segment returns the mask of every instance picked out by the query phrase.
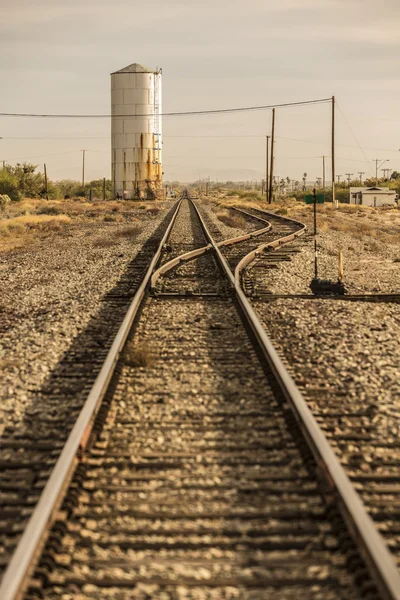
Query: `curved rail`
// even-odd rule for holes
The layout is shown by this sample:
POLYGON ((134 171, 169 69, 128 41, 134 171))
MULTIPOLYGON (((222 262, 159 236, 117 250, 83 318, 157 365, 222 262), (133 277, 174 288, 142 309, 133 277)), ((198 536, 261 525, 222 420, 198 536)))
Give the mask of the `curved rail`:
POLYGON ((303 225, 302 229, 292 233, 277 240, 263 244, 243 257, 236 267, 235 272, 235 280, 239 282, 243 270, 256 258, 263 252, 267 249, 271 249, 272 250, 278 247, 280 247, 289 243, 306 232, 307 227, 303 225))
MULTIPOLYGON (((188 252, 172 259, 161 266, 154 272, 151 278, 151 289, 154 289, 158 279, 167 272, 183 262, 188 261, 213 249, 212 243, 208 245, 188 252)), ((269 232, 273 225, 261 217, 254 216, 240 209, 235 209, 243 213, 267 224, 266 226, 253 232, 225 240, 218 243, 218 246, 225 246, 230 245, 260 236, 260 235, 269 232)))
POLYGON ((194 202, 193 203, 204 230, 215 251, 222 268, 234 287, 237 299, 247 322, 251 328, 267 361, 307 440, 317 462, 322 476, 327 484, 328 494, 333 495, 338 503, 346 523, 371 572, 381 594, 385 600, 400 600, 400 573, 382 537, 376 529, 361 500, 315 419, 302 395, 273 346, 255 312, 241 288, 240 283, 230 269, 218 245, 213 239, 194 202))
POLYGON ((152 273, 172 228, 181 204, 180 200, 164 235, 138 290, 135 295, 98 375, 89 393, 84 405, 48 480, 5 572, 0 587, 0 600, 16 600, 21 598, 28 581, 34 570, 36 563, 47 537, 49 527, 56 518, 56 513, 60 506, 70 481, 77 466, 81 455, 87 443, 99 408, 114 372, 117 362, 143 298, 152 273))

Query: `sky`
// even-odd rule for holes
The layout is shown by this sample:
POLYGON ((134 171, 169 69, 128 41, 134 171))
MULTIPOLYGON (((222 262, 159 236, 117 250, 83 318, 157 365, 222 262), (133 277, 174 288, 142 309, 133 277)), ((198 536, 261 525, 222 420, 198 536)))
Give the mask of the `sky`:
MULTIPOLYGON (((135 62, 150 68, 163 67, 163 112, 189 111, 287 103, 335 96, 337 102, 336 119, 336 173, 371 176, 376 172, 373 159, 390 160, 384 166, 400 172, 400 0, 250 0, 244 1, 221 0, 183 1, 91 0, 0 0, 0 112, 109 114, 110 110, 110 73, 135 62)), ((164 117, 163 156, 165 179, 187 181, 203 178, 241 180, 261 179, 265 174, 265 136, 271 132, 271 110, 211 116, 164 117)), ((110 175, 110 119, 57 120, 0 117, 0 159, 14 164, 25 160, 47 168, 50 179, 81 178, 82 149, 86 150, 86 180, 110 175)), ((280 108, 276 112, 275 174, 299 180, 306 171, 309 180, 322 176, 322 155, 326 155, 326 178, 330 180, 331 128, 331 105, 280 108)))

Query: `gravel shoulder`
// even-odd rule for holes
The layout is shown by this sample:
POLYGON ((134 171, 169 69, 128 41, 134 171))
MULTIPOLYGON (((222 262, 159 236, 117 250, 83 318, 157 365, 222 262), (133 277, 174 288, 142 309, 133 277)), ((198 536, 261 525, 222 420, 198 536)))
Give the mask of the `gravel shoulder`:
POLYGON ((92 221, 73 222, 63 227, 62 231, 50 231, 25 247, 0 255, 0 283, 2 291, 0 302, 0 435, 4 428, 21 420, 25 409, 35 399, 35 395, 78 334, 84 330, 91 318, 99 312, 103 297, 120 279, 129 263, 135 258, 143 244, 160 223, 172 204, 168 203, 166 207, 152 213, 140 209, 132 210, 117 222, 92 221))
MULTIPOLYGON (((275 299, 269 302, 253 302, 274 345, 284 360, 314 414, 367 505, 374 516, 380 503, 383 515, 376 518, 382 534, 390 536, 391 526, 391 506, 397 499, 398 489, 389 482, 399 479, 400 441, 400 355, 400 316, 399 305, 394 303, 351 302, 336 300, 275 299)), ((400 566, 399 546, 390 547, 396 555, 400 566)))
MULTIPOLYGON (((343 281, 348 292, 353 294, 368 293, 400 293, 400 210, 370 209, 356 210, 348 205, 344 205, 336 212, 329 206, 323 208, 317 218, 318 274, 320 278, 336 281, 338 277, 338 262, 339 250, 342 250, 344 276, 343 281)), ((309 293, 309 284, 314 275, 314 258, 313 221, 311 211, 307 206, 288 208, 288 216, 303 222, 308 226, 308 235, 304 238, 308 243, 300 242, 300 253, 288 264, 280 267, 274 274, 270 289, 272 293, 309 293)))

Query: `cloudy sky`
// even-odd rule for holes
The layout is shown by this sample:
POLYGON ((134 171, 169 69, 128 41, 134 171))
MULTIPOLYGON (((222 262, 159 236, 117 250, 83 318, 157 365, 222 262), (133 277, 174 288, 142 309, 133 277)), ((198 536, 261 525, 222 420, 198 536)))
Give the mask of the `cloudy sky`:
MULTIPOLYGON (((211 109, 281 103, 337 96, 337 174, 374 173, 373 158, 390 159, 386 166, 400 171, 400 0, 251 0, 236 2, 225 0, 180 1, 96 0, 0 0, 0 112, 79 113, 110 113, 110 73, 136 61, 150 68, 163 67, 163 111, 211 109)), ((271 114, 269 110, 245 114, 164 118, 164 177, 185 180, 208 176, 221 179, 261 179, 265 170, 265 135, 270 133, 271 114)), ((110 175, 110 124, 108 119, 62 120, 0 118, 0 159, 14 163, 25 159, 42 167, 45 161, 51 179, 80 178, 82 148, 87 149, 87 179, 110 175)), ((322 154, 330 155, 330 105, 277 109, 276 174, 298 180, 306 171, 311 179, 322 174, 322 154)))

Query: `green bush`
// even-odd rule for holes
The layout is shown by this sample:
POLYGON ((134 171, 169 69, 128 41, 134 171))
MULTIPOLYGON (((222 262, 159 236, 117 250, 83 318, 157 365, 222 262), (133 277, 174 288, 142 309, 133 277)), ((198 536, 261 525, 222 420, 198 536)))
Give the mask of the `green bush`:
POLYGON ((17 181, 19 193, 22 197, 37 198, 43 195, 45 190, 45 180, 44 176, 41 172, 35 173, 37 166, 32 164, 26 163, 22 164, 18 163, 14 166, 7 166, 6 169, 17 181))
POLYGON ((18 187, 18 183, 17 178, 6 169, 2 169, 0 172, 0 195, 8 195, 12 201, 16 201, 20 200, 21 196, 18 187))

